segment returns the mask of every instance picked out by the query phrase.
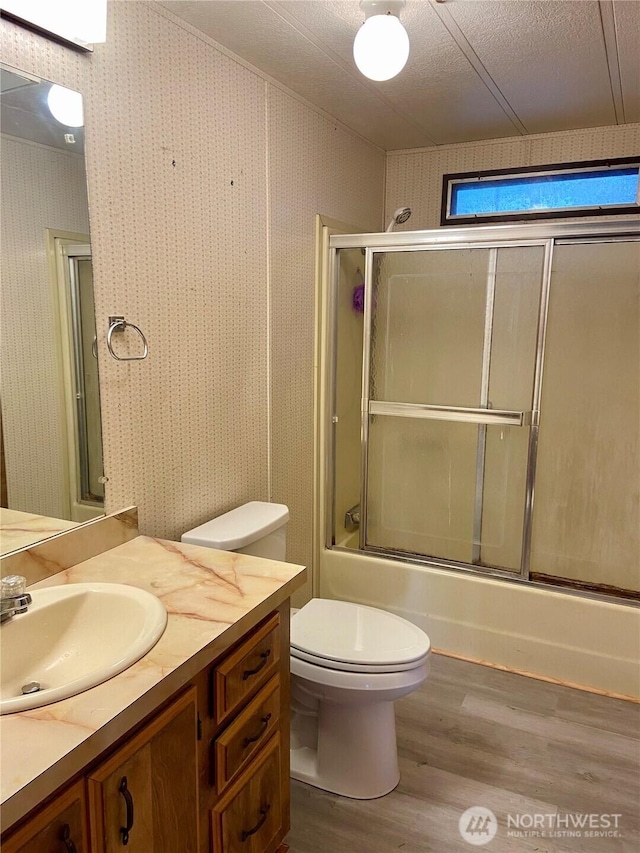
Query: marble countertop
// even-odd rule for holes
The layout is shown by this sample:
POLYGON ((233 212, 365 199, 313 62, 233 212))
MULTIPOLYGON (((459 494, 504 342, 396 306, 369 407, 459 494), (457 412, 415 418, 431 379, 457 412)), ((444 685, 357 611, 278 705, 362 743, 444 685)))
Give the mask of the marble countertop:
POLYGON ((8 509, 3 507, 0 510, 0 553, 6 554, 22 548, 28 547, 44 539, 77 526, 77 522, 8 509))
POLYGON ((203 667, 292 594, 305 580, 306 570, 301 566, 141 536, 33 585, 30 589, 74 582, 110 582, 130 584, 157 595, 168 611, 168 624, 160 640, 141 660, 110 680, 76 696, 40 708, 0 717, 0 747, 2 754, 0 793, 2 831, 7 829, 89 763, 195 676, 203 667))

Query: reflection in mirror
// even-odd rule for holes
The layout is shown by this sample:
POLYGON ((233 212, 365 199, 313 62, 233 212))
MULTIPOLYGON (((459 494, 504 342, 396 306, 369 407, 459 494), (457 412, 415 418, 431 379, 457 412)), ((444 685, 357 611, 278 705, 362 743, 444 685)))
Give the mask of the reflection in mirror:
MULTIPOLYGON (((0 363, 2 378, 0 404, 1 496, 3 539, 1 551, 14 550, 21 525, 32 542, 57 532, 69 526, 103 514, 104 496, 96 334, 82 116, 63 115, 64 124, 53 116, 47 100, 53 84, 2 65, 0 107, 2 158, 1 234, 2 246, 0 363)), ((81 107, 81 96, 70 92, 69 99, 81 107)))

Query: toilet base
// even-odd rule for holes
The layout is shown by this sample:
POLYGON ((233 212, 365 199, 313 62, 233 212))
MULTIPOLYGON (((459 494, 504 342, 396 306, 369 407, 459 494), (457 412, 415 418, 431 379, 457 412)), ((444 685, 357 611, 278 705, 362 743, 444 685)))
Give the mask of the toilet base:
POLYGON ((291 777, 326 791, 357 799, 371 799, 383 796, 396 788, 400 778, 397 755, 394 703, 390 702, 351 706, 321 701, 315 712, 305 714, 300 721, 305 728, 303 737, 297 737, 295 714, 292 722, 291 777), (314 738, 309 738, 309 716, 316 718, 318 735, 314 738))

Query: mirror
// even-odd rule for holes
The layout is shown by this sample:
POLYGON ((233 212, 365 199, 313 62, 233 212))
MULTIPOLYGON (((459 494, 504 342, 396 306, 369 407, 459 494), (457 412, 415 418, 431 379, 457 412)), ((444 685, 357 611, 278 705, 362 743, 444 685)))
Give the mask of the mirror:
POLYGON ((0 343, 0 423, 2 535, 2 552, 16 549, 19 529, 33 542, 104 513, 104 494, 97 354, 81 96, 16 69, 0 66, 1 81, 0 110, 2 153, 1 237, 3 246, 1 278, 0 343), (80 107, 80 117, 63 111, 80 107))

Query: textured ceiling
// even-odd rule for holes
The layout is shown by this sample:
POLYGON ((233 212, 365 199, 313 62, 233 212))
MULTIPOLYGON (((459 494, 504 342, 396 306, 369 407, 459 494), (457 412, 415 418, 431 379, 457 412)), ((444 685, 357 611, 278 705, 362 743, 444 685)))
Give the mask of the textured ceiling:
POLYGON ((353 38, 364 18, 356 0, 158 0, 159 4, 257 68, 321 108, 381 148, 392 150, 640 121, 640 0, 408 0, 401 16, 412 44, 408 64, 397 78, 377 84, 359 74, 352 57, 353 38))

